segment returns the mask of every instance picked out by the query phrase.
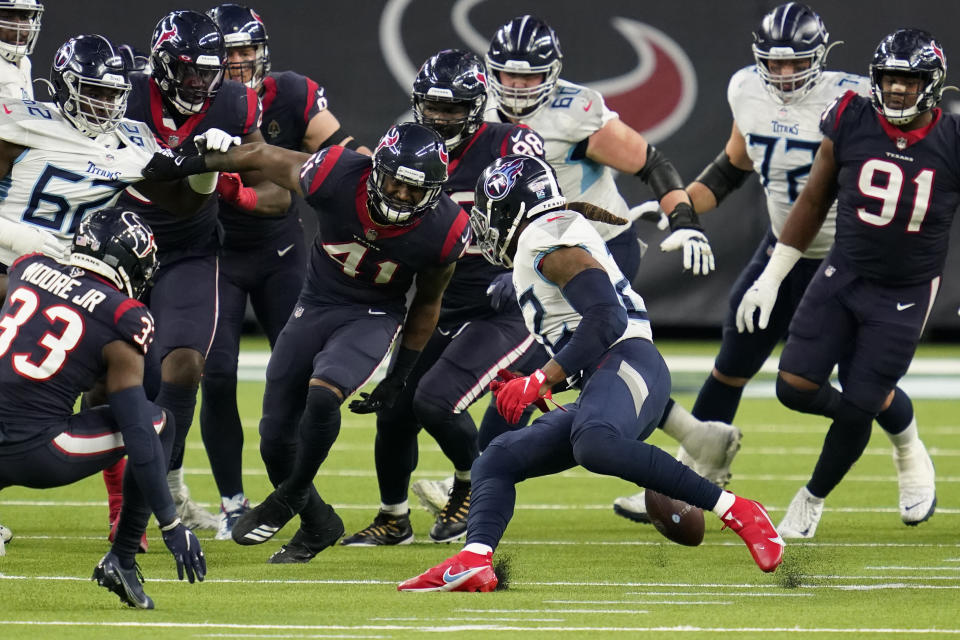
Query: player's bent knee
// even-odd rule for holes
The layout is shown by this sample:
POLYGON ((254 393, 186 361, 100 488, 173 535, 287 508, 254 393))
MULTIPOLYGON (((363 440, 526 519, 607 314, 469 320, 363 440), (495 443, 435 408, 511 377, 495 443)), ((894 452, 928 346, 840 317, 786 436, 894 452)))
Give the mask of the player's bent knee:
POLYGON ((522 462, 506 447, 494 442, 473 462, 471 469, 471 480, 475 485, 480 479, 499 478, 507 480, 515 484, 525 478, 522 462))
POLYGON ((587 470, 602 475, 617 475, 617 470, 612 468, 612 461, 618 457, 614 454, 620 447, 621 435, 614 429, 606 425, 597 425, 589 428, 582 429, 573 445, 573 456, 576 462, 587 470))
POLYGON ((308 403, 310 395, 313 395, 314 389, 325 389, 334 395, 337 399, 338 405, 343 402, 345 396, 343 391, 333 384, 323 380, 312 378, 309 384, 308 403))
POLYGON ((182 385, 191 385, 198 384, 204 369, 205 360, 203 354, 191 348, 181 347, 172 350, 163 360, 161 367, 161 375, 164 382, 182 385))
POLYGON ((786 407, 799 412, 829 417, 833 418, 840 400, 840 392, 835 389, 828 383, 812 389, 802 389, 795 386, 779 375, 776 381, 776 392, 778 400, 786 407))
POLYGON ((718 381, 728 386, 735 387, 744 387, 748 381, 749 382, 750 378, 730 376, 722 373, 714 367, 711 374, 718 381))

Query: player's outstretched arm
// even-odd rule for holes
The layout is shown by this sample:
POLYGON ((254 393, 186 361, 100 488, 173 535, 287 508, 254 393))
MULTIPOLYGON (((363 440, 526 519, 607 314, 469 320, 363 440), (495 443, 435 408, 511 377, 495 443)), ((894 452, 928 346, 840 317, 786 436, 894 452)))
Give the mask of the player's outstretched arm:
MULTIPOLYGON (((273 181, 260 169, 243 171, 238 175, 241 182, 240 188, 235 191, 231 189, 221 189, 218 184, 218 191, 227 201, 243 210, 260 215, 282 215, 289 209, 291 198, 290 190, 279 185, 273 181), (232 201, 230 195, 236 196, 232 201)), ((258 129, 242 137, 242 143, 265 143, 263 136, 258 129)))
POLYGON ((752 172, 753 166, 747 152, 745 140, 734 120, 730 136, 723 151, 709 164, 703 170, 694 181, 687 185, 686 190, 697 213, 702 214, 717 207, 724 198, 742 185, 752 172))
MULTIPOLYGON (((148 401, 142 386, 144 358, 130 343, 118 340, 105 345, 102 354, 107 365, 106 384, 109 405, 120 430, 137 486, 156 517, 166 544, 176 560, 179 578, 183 579, 185 574, 190 583, 204 579, 206 572, 206 561, 199 542, 195 535, 180 522, 166 480, 168 461, 153 425, 153 415, 159 408, 148 401)), ((171 424, 163 428, 172 428, 171 424)))

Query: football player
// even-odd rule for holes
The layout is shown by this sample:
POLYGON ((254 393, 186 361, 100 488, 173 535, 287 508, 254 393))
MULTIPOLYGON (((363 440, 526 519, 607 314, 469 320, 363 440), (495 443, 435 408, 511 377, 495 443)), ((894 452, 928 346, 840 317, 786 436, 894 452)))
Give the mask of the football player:
POLYGON ((33 99, 31 64, 30 58, 41 29, 41 20, 44 9, 43 4, 37 0, 0 0, 0 97, 7 97, 27 99, 33 99))
MULTIPOLYGON (((235 174, 220 175, 220 201, 219 219, 225 231, 219 259, 219 303, 217 327, 204 369, 200 421, 205 446, 221 498, 221 514, 216 539, 229 539, 233 523, 250 507, 244 494, 241 470, 243 435, 236 397, 238 351, 248 297, 272 347, 292 310, 302 285, 306 263, 304 234, 298 213, 304 205, 302 198, 294 197, 284 217, 264 217, 250 214, 257 204, 256 191, 244 185, 235 174)), ((370 150, 343 132, 336 117, 329 111, 323 88, 313 80, 292 71, 271 72, 268 38, 264 22, 254 10, 237 4, 222 4, 207 12, 225 36, 227 78, 244 84, 259 96, 263 111, 261 133, 270 144, 311 153, 336 143, 369 155, 370 150)))
MULTIPOLYGON (((169 480, 182 519, 192 528, 218 529, 219 519, 191 500, 182 473, 185 440, 192 422, 199 383, 217 322, 219 225, 217 199, 212 197, 198 213, 185 219, 175 210, 130 194, 120 204, 141 214, 156 232, 160 260, 164 267, 146 301, 157 320, 157 354, 161 363, 161 386, 156 402, 173 413, 177 433, 169 480)), ((146 122, 154 134, 174 151, 196 152, 194 138, 202 134, 208 148, 226 148, 237 138, 246 142, 264 140, 259 132, 261 108, 255 91, 235 81, 224 81, 225 48, 221 31, 209 16, 193 11, 173 11, 158 21, 151 39, 150 75, 131 73, 132 90, 126 114, 146 122), (216 129, 224 135, 208 133, 216 129)), ((290 203, 290 193, 252 172, 241 175, 245 191, 220 189, 228 202, 255 194, 251 212, 280 215, 286 211, 290 203)))
MULTIPOLYGON (((950 225, 960 200, 960 118, 938 109, 947 69, 943 48, 929 32, 903 28, 882 39, 870 64, 870 98, 848 91, 831 104, 819 123, 823 136, 806 184, 792 207, 765 267, 744 295, 735 315, 739 331, 767 330, 782 284, 816 239, 835 199, 837 204, 835 242, 807 288, 792 319, 779 366, 776 395, 790 409, 831 418, 832 422, 810 481, 797 492, 777 530, 786 538, 813 538, 825 499, 865 450, 874 418, 893 407, 901 393, 896 384, 908 369, 938 288, 947 250, 950 225), (829 383, 834 366, 839 365, 840 392, 829 383)), ((906 431, 891 436, 900 482, 900 517, 906 525, 916 525, 933 515, 936 503, 933 465, 911 421, 906 431)))
POLYGON ((312 248, 306 279, 295 309, 278 337, 268 365, 260 431, 260 450, 275 490, 257 507, 237 519, 231 534, 236 543, 248 545, 264 543, 298 513, 302 524, 292 539, 268 560, 272 563, 307 562, 343 535, 343 521, 318 495, 312 481, 340 431, 342 401, 367 383, 400 331, 399 345, 385 380, 363 399, 363 405, 373 409, 392 406, 436 327, 444 289, 470 241, 467 214, 441 191, 447 178, 448 154, 439 133, 416 123, 404 123, 390 128, 377 145, 373 159, 341 146, 328 147, 312 155, 265 144, 245 144, 221 153, 174 159, 158 154, 148 172, 169 177, 221 168, 226 171, 260 169, 274 182, 306 198, 317 213, 319 232, 312 248), (407 310, 406 297, 416 280, 416 290, 407 310))
MULTIPOLYGON (((472 246, 459 262, 444 295, 438 325, 393 406, 372 407, 362 400, 351 404, 351 410, 361 413, 377 409, 377 434, 374 452, 382 505, 372 524, 340 542, 347 546, 401 545, 413 541, 407 498, 411 474, 417 463, 417 434, 422 426, 435 439, 454 466, 455 478, 448 496, 444 494, 429 538, 436 542, 449 542, 465 533, 470 502, 470 469, 479 452, 476 426, 467 408, 484 393, 499 369, 510 367, 534 342, 515 303, 497 309, 487 292, 496 278, 507 272, 503 267, 491 265, 472 246)), ((439 132, 450 156, 449 175, 443 190, 462 207, 470 208, 477 178, 491 161, 508 153, 543 156, 543 140, 526 125, 482 121, 487 98, 486 73, 482 59, 470 52, 446 49, 429 58, 420 69, 413 83, 412 100, 415 120, 439 132)))
MULTIPOLYGON (((614 171, 637 175, 651 187, 663 210, 668 212, 671 233, 661 245, 662 251, 684 250, 684 268, 705 276, 715 268, 712 250, 697 220, 679 176, 667 157, 609 110, 599 92, 559 79, 563 59, 557 35, 549 25, 534 16, 524 15, 511 20, 499 28, 492 39, 486 57, 493 104, 487 110, 487 119, 526 123, 544 137, 546 160, 556 169, 562 189, 571 201, 584 201, 605 209, 624 219, 632 214, 615 186, 614 171)), ((666 433, 688 447, 694 457, 699 472, 723 486, 730 478, 729 467, 740 445, 741 432, 730 424, 700 421, 670 399, 661 427, 666 433)), ((621 271, 632 281, 639 267, 640 254, 636 236, 629 225, 597 225, 621 271)), ((481 439, 488 441, 507 428, 490 407, 481 425, 481 439)), ((540 359, 532 363, 533 354, 517 367, 528 373, 545 362, 545 354, 534 352, 540 359)))
MULTIPOLYGON (((568 209, 553 168, 541 159, 510 155, 496 161, 479 177, 470 218, 477 244, 487 260, 513 269, 513 279, 526 324, 551 354, 550 361, 530 375, 492 384, 498 410, 508 422, 515 423, 528 405, 551 397, 551 387, 569 379, 581 390, 578 400, 543 415, 527 428, 506 432, 490 443, 473 465, 473 495, 464 550, 429 570, 398 585, 399 591, 491 591, 498 585, 491 558, 513 514, 518 481, 556 473, 580 465, 595 473, 619 477, 715 513, 742 538, 762 571, 773 572, 782 560, 784 546, 762 506, 721 489, 665 452, 643 441, 656 428, 670 395, 670 372, 654 344, 644 300, 634 291, 605 248, 603 239, 581 214, 568 209)), ((621 219, 590 205, 583 210, 593 218, 621 219)))
MULTIPOLYGON (((868 78, 825 69, 827 53, 834 46, 820 16, 806 5, 789 1, 766 14, 753 35, 753 52, 756 63, 734 73, 727 89, 733 118, 732 132, 723 150, 686 189, 698 214, 712 210, 755 171, 765 189, 770 228, 731 291, 721 347, 713 369, 701 389, 692 412, 698 419, 733 422, 745 384, 755 375, 778 342, 786 335, 789 322, 807 285, 833 243, 837 205, 833 204, 818 234, 788 276, 766 329, 750 333, 738 333, 734 314, 743 294, 764 268, 793 202, 807 181, 808 172, 823 135, 819 131, 820 116, 830 103, 848 90, 869 96, 868 78)), ((897 457, 902 489, 910 491, 910 468, 923 464, 922 444, 917 442, 912 405, 899 386, 890 408, 878 414, 877 421, 905 454, 916 448, 917 453, 897 457)), ((636 520, 646 511, 642 493, 615 500, 616 512, 636 520)), ((694 463, 682 446, 678 458, 690 465, 694 463)))
POLYGON ((38 489, 68 485, 110 466, 126 454, 132 461, 124 476, 123 505, 114 543, 93 571, 93 578, 131 607, 153 609, 153 600, 144 593, 134 556, 152 511, 159 523, 164 541, 175 558, 180 579, 204 580, 207 565, 198 540, 179 520, 165 478, 174 432, 163 409, 148 401, 143 387, 144 357, 153 342, 154 320, 147 308, 137 300, 147 287, 157 267, 156 248, 151 230, 135 214, 117 208, 87 213, 74 236, 70 258, 63 263, 38 253, 24 256, 10 265, 10 291, 0 312, 5 330, 0 345, 0 488, 17 485, 38 489), (104 377, 108 404, 74 413, 78 397, 104 377))

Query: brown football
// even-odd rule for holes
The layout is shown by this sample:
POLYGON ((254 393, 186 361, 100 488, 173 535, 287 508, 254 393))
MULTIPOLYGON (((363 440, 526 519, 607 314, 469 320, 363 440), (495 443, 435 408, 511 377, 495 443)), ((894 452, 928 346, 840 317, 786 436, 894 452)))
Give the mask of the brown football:
POLYGON ((645 492, 645 501, 646 509, 652 523, 663 536, 676 543, 687 546, 698 546, 703 542, 705 527, 703 510, 679 500, 675 500, 648 488, 645 492))

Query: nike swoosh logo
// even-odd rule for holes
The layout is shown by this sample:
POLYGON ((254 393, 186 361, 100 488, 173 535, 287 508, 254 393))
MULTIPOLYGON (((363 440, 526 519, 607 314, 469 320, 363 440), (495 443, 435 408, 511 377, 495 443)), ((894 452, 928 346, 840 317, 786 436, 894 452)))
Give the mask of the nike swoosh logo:
POLYGON ((372 309, 368 309, 368 314, 377 316, 382 315, 386 315, 386 312, 382 311, 376 311, 372 309))
POLYGON ((454 574, 449 573, 451 572, 449 566, 445 571, 442 577, 445 583, 449 584, 471 574, 475 569, 467 569, 461 572, 454 574))
POLYGON ((897 310, 900 311, 905 310, 914 306, 915 306, 916 303, 906 303, 908 304, 897 303, 897 310))
POLYGON ((294 248, 295 244, 292 244, 282 249, 277 249, 277 253, 279 257, 283 257, 287 253, 294 248))
POLYGON ((925 502, 923 501, 908 506, 904 509, 908 511, 920 506, 925 502))
POLYGON ((563 217, 562 215, 558 215, 553 217, 547 218, 546 222, 550 222, 554 221, 563 217))
MULTIPOLYGON (((770 541, 781 546, 785 546, 785 542, 784 541, 780 535, 777 535, 776 539, 771 537, 767 539, 770 540, 770 541)), ((805 531, 804 534, 806 533, 805 531)))
POLYGON ((592 100, 587 103, 587 104, 583 109, 586 113, 591 108, 593 101, 594 100, 592 100))

